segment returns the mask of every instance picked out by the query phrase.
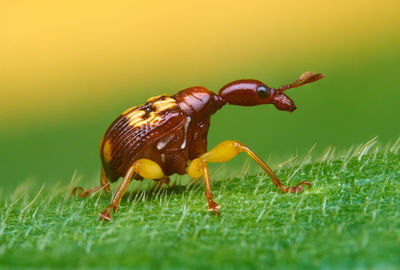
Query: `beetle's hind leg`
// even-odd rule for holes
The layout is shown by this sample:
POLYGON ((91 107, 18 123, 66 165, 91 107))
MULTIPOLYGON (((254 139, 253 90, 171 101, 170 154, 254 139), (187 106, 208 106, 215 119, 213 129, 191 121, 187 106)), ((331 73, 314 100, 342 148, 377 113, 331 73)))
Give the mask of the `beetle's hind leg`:
POLYGON ((81 191, 78 196, 78 197, 82 198, 92 193, 99 191, 99 190, 108 191, 110 190, 110 185, 109 180, 106 175, 103 166, 101 169, 100 186, 93 187, 92 189, 85 189, 79 186, 74 188, 73 187, 72 193, 74 196, 76 195, 78 190, 82 190, 81 191))
POLYGON ((125 175, 123 180, 121 184, 116 192, 112 201, 112 204, 107 207, 100 215, 100 220, 110 220, 111 218, 110 214, 112 208, 115 213, 119 205, 121 199, 125 193, 127 189, 135 172, 144 178, 149 179, 161 179, 164 177, 164 173, 159 165, 155 162, 148 159, 141 159, 134 162, 132 166, 130 167, 125 175))

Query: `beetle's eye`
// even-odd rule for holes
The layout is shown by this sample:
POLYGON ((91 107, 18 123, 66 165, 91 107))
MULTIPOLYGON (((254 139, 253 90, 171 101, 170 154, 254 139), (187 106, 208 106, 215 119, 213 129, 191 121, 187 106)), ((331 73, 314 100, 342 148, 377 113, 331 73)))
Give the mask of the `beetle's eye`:
POLYGON ((268 97, 270 93, 270 89, 267 87, 263 85, 261 85, 257 87, 257 92, 258 96, 262 99, 264 99, 268 97))

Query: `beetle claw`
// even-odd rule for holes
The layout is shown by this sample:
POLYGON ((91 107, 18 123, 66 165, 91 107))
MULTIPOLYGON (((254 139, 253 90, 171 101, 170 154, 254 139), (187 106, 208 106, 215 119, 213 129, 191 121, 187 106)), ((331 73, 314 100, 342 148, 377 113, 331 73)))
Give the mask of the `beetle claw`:
POLYGON ((304 188, 303 190, 303 185, 307 185, 310 189, 312 187, 311 183, 307 181, 303 181, 299 183, 295 186, 290 186, 287 191, 290 191, 291 193, 295 193, 297 194, 303 192, 304 188))
POLYGON ((77 190, 79 190, 83 191, 84 189, 82 187, 78 186, 76 187, 74 187, 71 192, 73 196, 77 196, 76 195, 77 190))
POLYGON ((217 215, 220 215, 220 212, 217 210, 221 208, 221 206, 212 200, 210 200, 208 204, 208 211, 215 211, 213 212, 217 215))
POLYGON ((103 212, 99 213, 100 219, 100 221, 105 221, 103 220, 109 221, 111 220, 110 211, 111 213, 111 208, 113 208, 112 204, 111 206, 106 207, 106 208, 103 212))
POLYGON ((71 192, 73 196, 77 196, 76 195, 80 198, 82 198, 86 196, 91 193, 91 190, 88 190, 83 188, 79 186, 74 188, 73 188, 72 192, 71 192), (81 191, 78 193, 77 195, 77 191, 81 191))

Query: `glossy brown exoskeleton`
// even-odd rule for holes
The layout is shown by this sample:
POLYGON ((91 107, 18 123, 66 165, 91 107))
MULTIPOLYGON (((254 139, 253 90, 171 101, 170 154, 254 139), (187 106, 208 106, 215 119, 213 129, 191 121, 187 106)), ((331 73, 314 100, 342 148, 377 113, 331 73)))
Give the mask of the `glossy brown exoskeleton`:
POLYGON ((271 178, 274 184, 284 192, 291 192, 298 193, 302 191, 302 185, 312 186, 309 182, 302 182, 295 186, 285 186, 265 163, 251 149, 237 141, 225 141, 207 153, 207 135, 210 124, 210 116, 226 104, 249 106, 265 104, 273 104, 277 109, 291 112, 296 109, 293 101, 282 91, 316 81, 324 77, 324 75, 305 72, 294 83, 276 88, 272 88, 257 80, 240 80, 232 82, 226 85, 216 94, 203 87, 193 87, 183 90, 172 96, 163 95, 151 98, 143 105, 131 108, 122 113, 108 128, 100 144, 100 156, 102 165, 100 186, 87 190, 78 187, 74 189, 73 194, 78 189, 83 191, 78 195, 82 197, 99 190, 110 190, 110 182, 116 182, 120 177, 124 178, 113 199, 113 203, 100 214, 101 219, 109 220, 111 208, 115 211, 132 178, 139 179, 145 178, 163 182, 169 183, 169 176, 175 173, 182 175, 186 173, 193 178, 204 177, 209 210, 219 214, 219 205, 213 201, 207 162, 224 162, 230 160, 240 152, 245 152, 262 167, 271 178))

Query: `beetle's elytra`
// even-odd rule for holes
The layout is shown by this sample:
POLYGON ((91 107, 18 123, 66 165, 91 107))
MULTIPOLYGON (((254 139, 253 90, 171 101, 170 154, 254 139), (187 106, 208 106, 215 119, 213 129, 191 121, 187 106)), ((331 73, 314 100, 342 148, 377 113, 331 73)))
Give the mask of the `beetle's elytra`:
POLYGON ((207 153, 207 137, 211 115, 227 104, 250 106, 265 104, 273 104, 277 109, 291 112, 297 109, 293 102, 283 91, 322 79, 325 75, 319 73, 305 72, 295 82, 278 88, 272 88, 257 80, 250 79, 234 81, 222 87, 218 94, 212 92, 203 87, 193 87, 182 90, 173 96, 161 95, 148 99, 144 105, 131 108, 122 113, 109 127, 102 139, 100 146, 100 156, 102 164, 100 186, 87 190, 80 187, 74 188, 73 193, 81 189, 79 197, 83 197, 93 192, 110 189, 110 183, 117 181, 119 177, 124 177, 110 205, 100 214, 101 220, 110 220, 111 209, 115 211, 132 178, 139 180, 145 178, 168 183, 170 174, 187 174, 194 178, 203 177, 205 182, 206 196, 208 203, 208 210, 219 214, 219 205, 213 201, 213 197, 207 162, 225 162, 231 160, 240 152, 245 152, 264 169, 271 178, 276 187, 280 188, 285 193, 290 192, 299 193, 303 190, 302 185, 312 186, 309 182, 302 182, 295 186, 284 186, 265 162, 246 146, 236 141, 224 141, 207 153))

